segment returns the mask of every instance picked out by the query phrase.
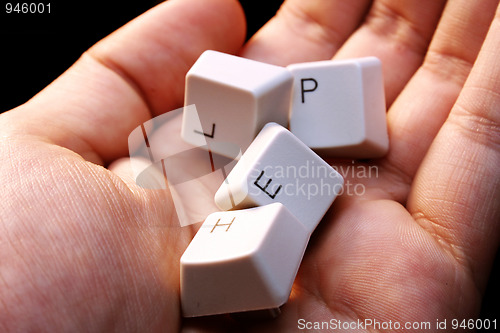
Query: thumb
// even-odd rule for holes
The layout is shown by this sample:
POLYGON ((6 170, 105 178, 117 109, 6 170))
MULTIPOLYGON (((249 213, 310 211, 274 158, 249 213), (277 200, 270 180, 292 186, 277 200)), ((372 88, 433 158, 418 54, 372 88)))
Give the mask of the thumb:
POLYGON ((151 117, 179 107, 183 99, 185 73, 205 49, 213 49, 234 54, 241 47, 245 36, 245 23, 243 11, 236 0, 170 0, 159 5, 139 17, 106 38, 87 51, 71 68, 30 101, 0 117, 0 128, 5 135, 29 135, 46 140, 74 151, 91 161, 102 164, 107 163, 127 154, 127 136, 133 129, 151 117))

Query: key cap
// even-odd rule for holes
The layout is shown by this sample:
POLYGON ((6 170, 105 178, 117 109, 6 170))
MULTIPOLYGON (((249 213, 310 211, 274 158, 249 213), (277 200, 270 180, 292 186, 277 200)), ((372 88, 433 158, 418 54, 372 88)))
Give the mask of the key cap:
POLYGON ((184 113, 182 128, 182 137, 185 141, 198 146, 203 146, 198 142, 205 139, 213 151, 222 155, 228 155, 223 146, 213 147, 213 141, 226 142, 237 145, 243 153, 261 129, 265 124, 272 121, 287 126, 293 78, 286 68, 267 64, 214 51, 205 51, 187 73, 186 80, 185 105, 195 104, 197 113, 189 112, 184 113))
POLYGON ((360 158, 374 158, 383 156, 388 151, 388 138, 386 120, 386 112, 383 81, 380 61, 374 57, 335 61, 322 61, 289 65, 288 68, 294 77, 293 94, 291 106, 290 131, 306 144, 321 155, 360 158))
POLYGON ((262 130, 239 160, 215 195, 215 201, 218 207, 223 210, 238 209, 269 204, 279 202, 285 205, 291 213, 297 217, 311 233, 320 221, 336 197, 342 189, 343 183, 343 177, 315 153, 285 128, 275 123, 269 123, 262 130))
POLYGON ((209 215, 181 257, 181 299, 183 316, 189 317, 278 308, 287 301, 310 235, 304 226, 281 203, 274 203, 269 205, 237 211, 219 212, 209 215))

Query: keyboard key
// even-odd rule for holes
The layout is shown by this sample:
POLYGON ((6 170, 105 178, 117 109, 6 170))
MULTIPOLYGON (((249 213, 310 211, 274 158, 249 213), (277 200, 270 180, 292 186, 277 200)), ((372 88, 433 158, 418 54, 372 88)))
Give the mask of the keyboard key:
POLYGON ((234 167, 215 195, 215 201, 218 207, 223 210, 238 209, 265 205, 277 202, 284 204, 292 214, 296 216, 311 233, 316 227, 336 197, 342 189, 343 183, 343 177, 315 153, 285 128, 275 123, 269 123, 262 130, 234 167))
POLYGON ((287 67, 294 77, 293 92, 290 121, 290 129, 293 134, 321 155, 358 158, 375 158, 383 156, 388 151, 388 138, 386 120, 386 111, 381 63, 376 57, 367 57, 355 59, 336 61, 324 61, 296 64, 287 67))
POLYGON ((291 93, 293 79, 290 73, 286 68, 263 63, 214 51, 205 51, 188 72, 186 78, 185 105, 195 104, 197 112, 185 112, 183 117, 182 132, 182 138, 187 142, 201 147, 200 140, 205 140, 213 151, 222 155, 227 155, 225 147, 212 145, 215 141, 230 143, 238 146, 243 153, 265 124, 272 121, 287 126, 288 122, 291 93))
POLYGON ((183 316, 190 317, 278 308, 288 300, 293 283, 309 239, 310 233, 280 202, 269 205, 237 211, 219 212, 209 215, 193 239, 181 258, 181 299, 183 316))

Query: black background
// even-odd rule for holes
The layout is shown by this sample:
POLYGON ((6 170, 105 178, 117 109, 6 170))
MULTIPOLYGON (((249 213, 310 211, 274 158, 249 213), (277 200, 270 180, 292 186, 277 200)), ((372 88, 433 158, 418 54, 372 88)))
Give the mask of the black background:
MULTIPOLYGON (((0 14, 0 78, 1 82, 0 95, 0 112, 8 110, 25 102, 51 82, 76 61, 82 53, 95 43, 130 20, 157 4, 156 0, 124 1, 111 0, 103 1, 90 0, 86 1, 40 1, 45 4, 51 3, 51 14, 6 14, 5 5, 8 1, 3 1, 0 14)), ((259 1, 251 0, 241 0, 247 18, 248 32, 247 36, 250 36, 271 17, 275 14, 282 1, 278 0, 259 1)), ((495 282, 500 280, 499 259, 497 258, 483 302, 481 317, 492 319, 499 318, 500 310, 498 299, 500 292, 495 282)))

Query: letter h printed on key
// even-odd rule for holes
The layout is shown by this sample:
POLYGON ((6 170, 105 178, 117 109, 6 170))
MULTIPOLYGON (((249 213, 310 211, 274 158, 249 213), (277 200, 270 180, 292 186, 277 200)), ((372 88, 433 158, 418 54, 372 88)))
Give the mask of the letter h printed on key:
POLYGON ((227 226, 228 227, 224 230, 227 232, 233 223, 236 217, 233 217, 230 223, 220 223, 221 219, 219 218, 215 224, 210 232, 211 233, 213 233, 216 227, 225 226, 227 226))

